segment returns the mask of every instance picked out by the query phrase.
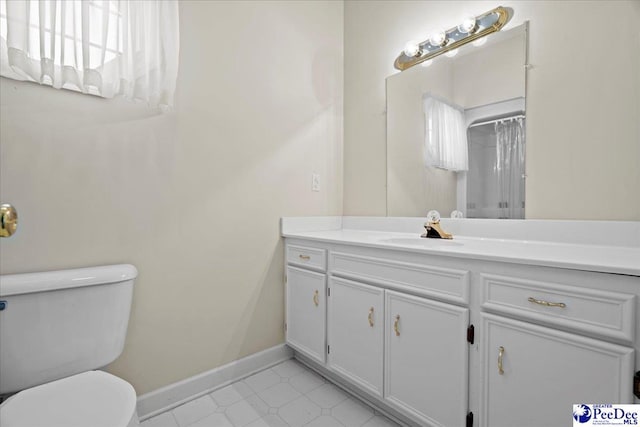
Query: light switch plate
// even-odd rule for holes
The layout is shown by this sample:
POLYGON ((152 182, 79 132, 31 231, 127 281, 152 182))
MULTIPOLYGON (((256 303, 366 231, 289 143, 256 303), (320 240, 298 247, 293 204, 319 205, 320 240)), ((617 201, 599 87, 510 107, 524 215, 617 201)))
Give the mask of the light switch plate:
POLYGON ((312 176, 312 191, 317 192, 321 191, 320 190, 320 175, 316 173, 313 173, 312 176))

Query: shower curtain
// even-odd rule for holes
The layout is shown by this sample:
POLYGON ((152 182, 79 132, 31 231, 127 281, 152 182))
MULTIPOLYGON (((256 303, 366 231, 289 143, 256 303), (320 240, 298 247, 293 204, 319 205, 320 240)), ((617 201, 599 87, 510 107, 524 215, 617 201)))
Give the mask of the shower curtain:
POLYGON ((497 184, 500 200, 498 207, 500 218, 524 219, 525 189, 525 118, 518 118, 495 123, 496 143, 496 170, 497 184))

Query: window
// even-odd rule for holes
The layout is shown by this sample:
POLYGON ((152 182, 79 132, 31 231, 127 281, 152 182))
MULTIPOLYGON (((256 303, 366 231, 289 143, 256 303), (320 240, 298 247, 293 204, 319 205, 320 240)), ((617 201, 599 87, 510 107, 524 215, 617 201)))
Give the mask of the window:
POLYGON ((177 0, 165 0, 157 2, 119 0, 0 0, 0 75, 19 80, 26 80, 61 88, 75 90, 108 98, 121 95, 131 99, 143 100, 154 106, 171 106, 177 73, 179 41, 177 0))
POLYGON ((426 93, 423 97, 423 104, 425 119, 425 162, 427 166, 440 168, 453 171, 468 171, 468 155, 467 138, 463 111, 455 107, 426 93))

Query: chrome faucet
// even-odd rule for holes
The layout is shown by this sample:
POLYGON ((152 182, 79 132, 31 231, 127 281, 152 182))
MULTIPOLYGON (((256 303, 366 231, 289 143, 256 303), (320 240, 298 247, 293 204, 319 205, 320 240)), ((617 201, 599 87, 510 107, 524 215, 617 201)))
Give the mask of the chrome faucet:
POLYGON ((442 230, 440 223, 440 215, 438 211, 432 210, 427 213, 427 221, 424 225, 426 232, 420 236, 423 238, 432 238, 453 239, 453 235, 442 230))

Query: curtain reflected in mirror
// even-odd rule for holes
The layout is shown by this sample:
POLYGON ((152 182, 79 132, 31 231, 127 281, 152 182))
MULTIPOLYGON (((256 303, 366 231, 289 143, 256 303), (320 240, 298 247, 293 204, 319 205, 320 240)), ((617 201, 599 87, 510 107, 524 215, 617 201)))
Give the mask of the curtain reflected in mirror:
POLYGON ((423 95, 425 122, 425 166, 434 167, 452 171, 468 171, 468 150, 467 133, 465 127, 464 110, 436 98, 429 94, 423 95))
POLYGON ((525 210, 525 119, 521 114, 502 119, 483 122, 469 126, 468 133, 468 140, 470 157, 467 177, 466 210, 468 218, 486 218, 523 219, 525 210))

